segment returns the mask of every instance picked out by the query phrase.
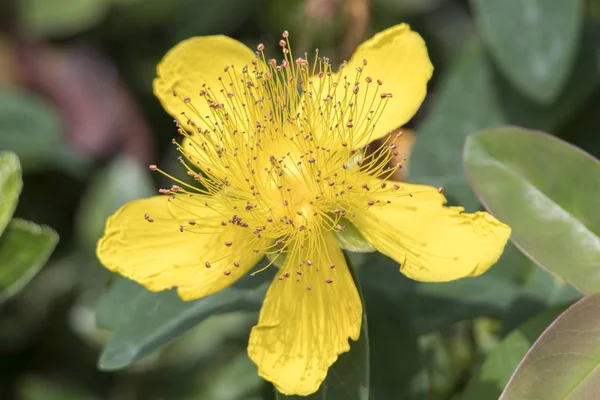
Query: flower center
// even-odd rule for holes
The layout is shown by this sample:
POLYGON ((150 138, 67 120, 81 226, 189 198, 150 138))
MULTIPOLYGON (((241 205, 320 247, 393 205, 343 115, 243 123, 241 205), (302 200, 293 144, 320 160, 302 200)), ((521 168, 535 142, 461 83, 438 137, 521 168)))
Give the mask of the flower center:
POLYGON ((174 90, 173 95, 181 99, 186 108, 178 122, 178 132, 185 137, 181 145, 174 140, 182 155, 180 159, 199 186, 177 181, 182 185, 161 190, 175 201, 181 196, 199 197, 206 207, 215 209, 223 224, 232 224, 251 231, 257 238, 269 238, 276 242, 277 251, 293 251, 287 247, 291 243, 306 243, 311 233, 343 229, 339 220, 355 208, 375 205, 376 201, 370 198, 379 188, 369 188, 368 183, 375 177, 387 178, 396 168, 387 166, 395 147, 388 141, 370 154, 363 147, 369 140, 391 94, 382 92, 382 82, 370 77, 366 60, 353 70, 346 71, 344 63, 339 73, 332 73, 328 58, 320 57, 317 49, 313 63, 309 62, 308 57, 293 59, 286 33, 280 43, 283 55, 283 62, 265 58, 263 44, 258 46, 257 57, 249 66, 224 66, 223 75, 199 88, 198 96, 184 97, 174 90))

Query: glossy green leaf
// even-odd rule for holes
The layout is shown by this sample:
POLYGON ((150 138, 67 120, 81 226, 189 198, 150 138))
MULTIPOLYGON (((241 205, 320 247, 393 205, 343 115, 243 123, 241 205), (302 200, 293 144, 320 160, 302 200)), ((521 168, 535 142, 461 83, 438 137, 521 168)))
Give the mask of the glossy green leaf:
POLYGON ((245 287, 239 283, 210 296, 195 301, 185 302, 180 299, 174 290, 156 293, 151 292, 135 283, 122 278, 113 285, 102 299, 97 308, 97 324, 114 330, 113 335, 104 348, 99 361, 99 368, 103 370, 115 370, 124 368, 146 355, 160 346, 172 340, 201 321, 216 313, 241 310, 259 310, 268 286, 266 282, 254 287, 245 287))
POLYGON ((471 1, 479 27, 485 41, 496 62, 510 81, 525 95, 536 102, 547 104, 552 102, 558 95, 566 82, 576 57, 583 18, 583 0, 504 0, 500 1, 472 0, 471 1))
POLYGON ((334 231, 334 235, 339 245, 342 249, 354 252, 373 252, 377 250, 368 242, 367 242, 358 230, 351 222, 344 218, 342 218, 339 223, 344 227, 343 231, 334 231))
POLYGON ((0 238, 0 302, 16 294, 22 288, 35 276, 51 255, 58 241, 58 236, 52 229, 19 219, 13 219, 9 224, 0 238))
POLYGON ((542 313, 529 320, 506 336, 486 358, 483 364, 478 371, 471 379, 462 395, 461 400, 497 399, 508 382, 513 372, 525 354, 543 331, 565 308, 553 308, 542 313))
POLYGON ((600 289, 600 212, 600 165, 597 160, 578 149, 554 137, 542 133, 507 127, 503 127, 469 137, 465 146, 465 164, 472 186, 488 209, 501 220, 513 228, 512 239, 534 262, 566 280, 584 292, 594 292, 600 289))
MULTIPOLYGON (((367 310, 363 299, 363 316, 360 335, 357 341, 350 340, 350 350, 340 355, 333 365, 329 368, 326 379, 321 385, 317 392, 308 396, 284 395, 276 391, 275 396, 276 400, 306 399, 311 400, 369 400, 370 374, 369 347, 369 331, 367 323, 367 310)), ((354 278, 362 297, 362 292, 355 275, 353 267, 348 260, 354 278)))
POLYGON ((56 166, 75 174, 79 173, 81 167, 86 165, 86 162, 79 153, 69 145, 65 139, 63 122, 50 105, 36 95, 21 90, 9 89, 3 89, 0 93, 0 149, 14 151, 17 155, 25 171, 40 170, 49 166, 56 166))
POLYGON ((18 203, 18 199, 22 188, 22 184, 21 169, 18 157, 14 153, 8 152, 0 152, 0 236, 9 222, 18 203))
POLYGON ((552 105, 544 106, 533 103, 511 89, 510 85, 493 68, 481 42, 476 40, 468 44, 441 82, 429 116, 416 129, 418 135, 410 159, 410 181, 443 187, 451 202, 458 203, 470 211, 476 211, 479 207, 479 202, 468 185, 462 166, 462 153, 466 136, 474 132, 494 126, 508 123, 555 134, 600 84, 600 70, 597 64, 596 56, 600 50, 600 41, 596 40, 600 32, 600 25, 589 25, 584 31, 582 47, 574 69, 563 93, 552 105))
POLYGON ((582 299, 561 314, 540 336, 519 364, 499 400, 538 398, 546 400, 585 400, 595 398, 600 386, 600 334, 600 293, 596 293, 582 299))

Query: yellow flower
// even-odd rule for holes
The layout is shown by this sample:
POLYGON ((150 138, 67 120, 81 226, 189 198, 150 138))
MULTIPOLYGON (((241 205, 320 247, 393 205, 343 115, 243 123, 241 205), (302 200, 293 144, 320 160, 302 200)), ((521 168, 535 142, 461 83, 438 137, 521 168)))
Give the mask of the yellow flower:
POLYGON ((349 350, 349 340, 359 338, 362 312, 361 300, 333 233, 352 223, 372 246, 400 263, 401 273, 420 281, 447 281, 481 274, 497 261, 510 234, 510 228, 483 211, 466 215, 461 207, 445 207, 446 199, 437 188, 386 180, 399 166, 388 168, 395 146, 392 138, 378 148, 367 151, 365 146, 409 121, 423 101, 433 69, 423 39, 403 23, 380 33, 361 45, 339 72, 333 72, 328 59, 319 55, 293 58, 286 31, 279 44, 284 61, 266 60, 261 43, 256 53, 231 38, 220 36, 198 37, 181 42, 167 53, 159 66, 153 90, 166 110, 175 118, 183 141, 178 146, 188 173, 198 182, 196 187, 180 182, 159 196, 128 203, 108 220, 105 234, 98 244, 98 257, 105 266, 157 292, 175 287, 183 300, 199 299, 225 288, 249 272, 266 253, 279 270, 265 298, 258 324, 251 332, 248 351, 261 376, 270 381, 283 393, 305 395, 316 392, 338 355, 349 350))

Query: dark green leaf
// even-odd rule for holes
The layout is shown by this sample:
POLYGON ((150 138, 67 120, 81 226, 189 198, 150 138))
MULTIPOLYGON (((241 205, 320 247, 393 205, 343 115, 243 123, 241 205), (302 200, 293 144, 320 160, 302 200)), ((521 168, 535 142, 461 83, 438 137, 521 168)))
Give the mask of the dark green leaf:
POLYGON ((417 285, 414 302, 415 306, 415 326, 417 331, 421 333, 435 330, 452 323, 482 316, 498 316, 507 310, 514 300, 517 294, 517 287, 512 283, 496 277, 490 274, 486 274, 473 278, 466 278, 455 281, 443 283, 421 283, 417 285))
POLYGON ((21 169, 18 157, 14 153, 8 152, 0 152, 0 236, 9 222, 18 203, 18 199, 22 188, 22 184, 21 169))
POLYGON ((509 80, 526 96, 539 103, 548 104, 553 102, 566 82, 576 57, 583 18, 583 0, 551 0, 541 1, 505 0, 499 1, 471 0, 481 32, 495 60, 509 80))
POLYGON ((429 398, 429 382, 423 359, 419 348, 417 334, 413 328, 414 304, 411 294, 414 286, 412 282, 399 273, 398 264, 374 253, 370 260, 359 269, 369 323, 369 345, 371 370, 370 399, 425 400, 429 398))
MULTIPOLYGON (((470 381, 463 394, 460 400, 470 400, 495 399, 499 397, 502 391, 519 362, 542 332, 560 313, 565 308, 554 308, 546 311, 536 316, 508 334, 488 356, 478 372, 470 381)), ((541 398, 547 399, 544 397, 536 397, 541 398)))
POLYGON ((51 229, 45 226, 39 226, 30 222, 13 218, 0 238, 0 301, 5 300, 15 294, 33 278, 50 257, 58 240, 57 234, 51 229))
POLYGON ((113 335, 104 348, 99 361, 99 368, 106 370, 114 370, 124 368, 146 355, 160 346, 172 340, 201 321, 214 314, 238 310, 259 310, 269 283, 264 283, 254 288, 246 288, 236 285, 204 298, 186 303, 178 297, 175 290, 153 293, 135 283, 121 281, 114 285, 107 293, 98 306, 97 324, 114 329, 113 335))
POLYGON ((573 284, 584 292, 600 291, 600 272, 598 268, 600 257, 600 201, 600 165, 597 160, 578 149, 554 137, 542 133, 506 127, 474 135, 468 138, 465 148, 465 165, 473 187, 486 207, 501 220, 513 228, 513 240, 535 263, 547 269, 573 284))
POLYGON ((49 105, 37 96, 23 91, 11 89, 3 89, 0 93, 0 149, 14 151, 19 158, 24 170, 37 170, 51 165, 63 168, 70 172, 79 173, 81 168, 85 163, 80 154, 70 147, 63 136, 64 127, 60 118, 49 105))
POLYGON ((517 399, 531 399, 558 400, 567 399, 574 400, 595 398, 600 386, 599 366, 600 362, 600 303, 600 293, 596 293, 582 299, 561 314, 540 336, 519 364, 501 396, 500 400, 517 399))

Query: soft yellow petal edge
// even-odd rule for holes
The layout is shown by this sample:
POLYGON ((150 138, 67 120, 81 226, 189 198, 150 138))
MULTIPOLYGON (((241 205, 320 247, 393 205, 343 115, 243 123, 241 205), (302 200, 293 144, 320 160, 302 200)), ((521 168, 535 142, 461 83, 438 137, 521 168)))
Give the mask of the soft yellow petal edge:
POLYGON ((342 253, 331 234, 326 233, 323 238, 323 246, 318 257, 313 254, 299 254, 295 256, 287 256, 283 266, 271 286, 265 298, 258 325, 253 328, 250 338, 248 352, 250 357, 258 367, 260 376, 273 383, 279 392, 288 395, 298 395, 305 396, 316 392, 327 375, 328 368, 337 360, 339 355, 350 350, 349 339, 355 340, 359 338, 362 319, 362 302, 342 253), (301 259, 312 258, 312 266, 298 267, 301 259), (297 274, 297 270, 302 270, 302 275, 297 274), (311 286, 311 290, 307 290, 307 284, 311 286), (286 271, 291 275, 285 278, 286 271), (332 282, 326 283, 329 278, 332 282))

